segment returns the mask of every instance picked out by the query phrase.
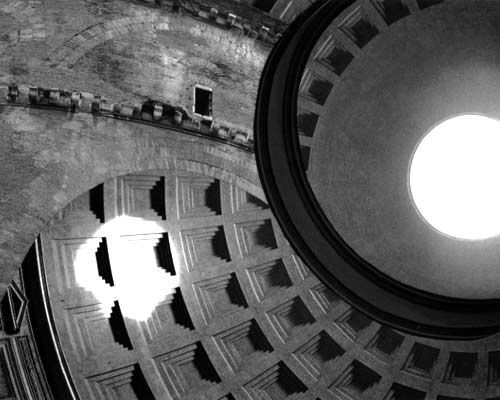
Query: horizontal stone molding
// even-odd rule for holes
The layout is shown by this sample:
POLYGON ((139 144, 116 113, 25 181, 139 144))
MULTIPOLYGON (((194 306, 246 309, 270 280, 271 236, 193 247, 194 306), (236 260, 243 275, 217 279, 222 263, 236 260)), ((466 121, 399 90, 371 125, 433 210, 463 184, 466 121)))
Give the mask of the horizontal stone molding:
POLYGON ((249 132, 228 127, 220 124, 216 121, 207 121, 191 118, 183 108, 158 101, 150 101, 142 103, 126 104, 116 103, 99 95, 86 92, 64 90, 56 88, 50 89, 14 83, 7 86, 0 86, 0 105, 11 105, 44 108, 77 113, 89 113, 93 115, 134 121, 170 129, 181 130, 188 134, 201 135, 239 147, 248 151, 253 151, 254 142, 253 135, 249 132))

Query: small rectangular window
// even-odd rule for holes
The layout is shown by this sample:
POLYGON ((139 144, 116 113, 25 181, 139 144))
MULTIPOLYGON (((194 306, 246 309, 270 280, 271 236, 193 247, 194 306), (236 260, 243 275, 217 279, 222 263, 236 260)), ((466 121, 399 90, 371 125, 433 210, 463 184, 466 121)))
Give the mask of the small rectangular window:
POLYGON ((195 115, 198 115, 208 119, 212 119, 212 90, 208 88, 196 85, 194 92, 194 111, 195 115))
POLYGON ((252 4, 255 7, 265 12, 270 12, 277 0, 254 0, 252 4))

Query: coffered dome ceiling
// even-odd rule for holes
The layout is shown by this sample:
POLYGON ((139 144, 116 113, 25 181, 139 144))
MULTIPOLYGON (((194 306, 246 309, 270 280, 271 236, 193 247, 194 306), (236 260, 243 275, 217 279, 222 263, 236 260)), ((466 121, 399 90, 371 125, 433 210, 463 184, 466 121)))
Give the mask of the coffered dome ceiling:
POLYGON ((435 124, 455 114, 478 113, 498 118, 498 1, 416 0, 304 1, 159 1, 27 0, 8 0, 0 5, 0 144, 2 200, 0 240, 1 280, 12 310, 23 311, 25 291, 29 312, 18 333, 0 332, 0 398, 141 400, 158 399, 244 400, 500 400, 500 322, 496 238, 480 242, 462 242, 439 234, 420 218, 408 191, 407 172, 416 145, 435 124), (213 90, 212 120, 196 114, 195 87, 213 90), (257 98, 255 126, 252 130, 253 104, 257 98))
MULTIPOLYGON (((85 399, 221 399, 392 399, 475 399, 478 392, 498 393, 496 386, 500 369, 500 349, 497 336, 474 342, 447 342, 411 336, 379 324, 352 308, 317 279, 290 248, 265 202, 234 184, 219 177, 177 169, 140 172, 111 179, 80 196, 59 212, 43 231, 36 246, 47 292, 46 300, 54 321, 54 333, 60 342, 60 357, 66 360, 65 374, 71 377, 73 396, 85 399)), ((35 260, 28 254, 25 269, 35 260)), ((52 364, 49 376, 57 371, 52 364)))
POLYGON ((375 318, 399 328, 434 336, 474 337, 497 331, 499 297, 498 236, 486 240, 464 241, 443 234, 432 228, 420 215, 411 196, 408 177, 413 153, 425 134, 438 123, 455 115, 476 113, 498 119, 499 83, 496 44, 500 36, 496 23, 500 10, 498 2, 452 1, 422 1, 417 2, 355 1, 330 2, 310 8, 288 31, 271 56, 261 84, 256 120, 257 158, 266 193, 281 225, 294 247, 326 284, 375 318))
MULTIPOLYGON (((497 67, 498 53, 494 50, 500 35, 495 23, 500 13, 500 8, 494 3, 461 2, 453 1, 407 17, 383 29, 365 45, 336 80, 323 106, 320 119, 312 136, 312 143, 307 176, 314 193, 326 215, 343 239, 361 256, 381 271, 397 280, 420 289, 450 297, 471 298, 500 298, 498 259, 500 255, 500 239, 466 242, 445 237, 429 227, 416 211, 408 189, 409 164, 418 143, 433 126, 455 114, 478 113, 499 118, 498 106, 500 99, 500 73, 497 67)), ((329 40, 335 43, 336 37, 333 26, 320 40, 329 40)), ((378 25, 366 12, 356 11, 375 29, 378 25)), ((310 64, 319 63, 325 58, 324 50, 310 64)), ((353 10, 349 9, 338 17, 339 23, 353 10)), ((314 74, 312 64, 306 73, 314 74)))

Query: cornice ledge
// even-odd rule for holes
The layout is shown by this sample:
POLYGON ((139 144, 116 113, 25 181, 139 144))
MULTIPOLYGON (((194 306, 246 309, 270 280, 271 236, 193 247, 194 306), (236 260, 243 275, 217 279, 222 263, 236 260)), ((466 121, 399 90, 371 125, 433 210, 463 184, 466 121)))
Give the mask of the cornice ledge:
POLYGON ((211 120, 195 119, 191 118, 183 108, 166 103, 151 100, 141 103, 127 104, 115 103, 104 97, 86 92, 62 90, 55 88, 48 89, 24 84, 13 83, 6 86, 0 84, 0 106, 17 106, 50 109, 74 113, 89 113, 95 116, 109 117, 152 125, 157 127, 180 131, 187 134, 205 137, 253 152, 254 148, 254 141, 249 132, 228 127, 211 120))

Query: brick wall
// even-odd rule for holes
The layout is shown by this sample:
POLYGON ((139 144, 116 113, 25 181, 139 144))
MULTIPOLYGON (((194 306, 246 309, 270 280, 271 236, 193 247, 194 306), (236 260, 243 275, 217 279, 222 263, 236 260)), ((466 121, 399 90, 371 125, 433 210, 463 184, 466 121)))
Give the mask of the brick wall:
POLYGON ((63 88, 92 92, 121 101, 144 101, 148 99, 163 101, 185 108, 188 113, 192 113, 194 84, 210 87, 213 91, 213 116, 229 127, 251 130, 253 123, 253 111, 260 74, 270 48, 255 25, 245 25, 244 19, 231 27, 226 19, 213 20, 213 15, 202 10, 190 9, 174 13, 170 7, 158 7, 151 3, 143 3, 121 0, 113 0, 103 3, 90 0, 75 0, 69 4, 64 0, 40 1, 11 0, 0 5, 0 83, 23 82, 36 86, 63 88))

